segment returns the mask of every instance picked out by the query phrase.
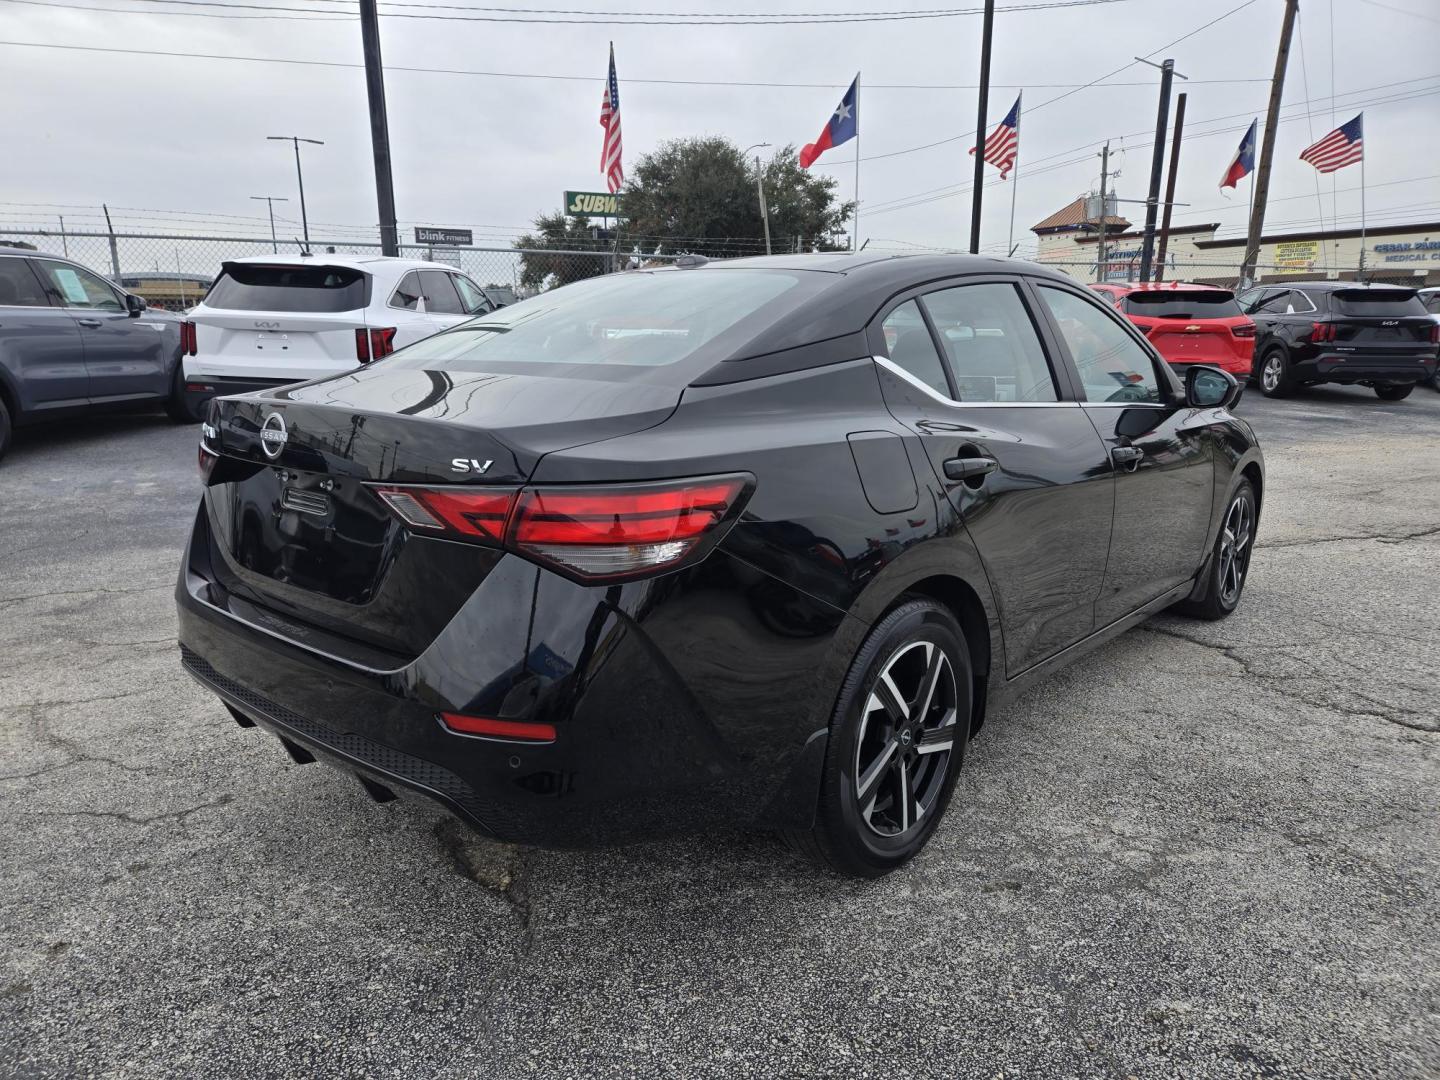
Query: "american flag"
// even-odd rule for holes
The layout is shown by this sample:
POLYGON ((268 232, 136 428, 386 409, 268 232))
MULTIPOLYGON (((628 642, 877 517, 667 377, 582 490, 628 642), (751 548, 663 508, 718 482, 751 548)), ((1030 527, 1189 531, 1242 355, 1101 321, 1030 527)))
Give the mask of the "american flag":
MULTIPOLYGON (((1016 101, 1000 125, 985 138, 983 156, 984 160, 1000 169, 1000 179, 1006 179, 1018 156, 1018 127, 1021 104, 1021 96, 1017 96, 1016 101)), ((975 154, 977 148, 971 148, 970 155, 975 154)))
POLYGON ((1311 164, 1321 173, 1329 173, 1363 160, 1363 111, 1349 122, 1336 129, 1303 151, 1299 157, 1311 164))
POLYGON ((608 78, 602 104, 599 123, 605 130, 601 159, 601 172, 605 175, 608 189, 612 194, 618 192, 623 184, 622 143, 619 90, 612 43, 610 50, 608 78))

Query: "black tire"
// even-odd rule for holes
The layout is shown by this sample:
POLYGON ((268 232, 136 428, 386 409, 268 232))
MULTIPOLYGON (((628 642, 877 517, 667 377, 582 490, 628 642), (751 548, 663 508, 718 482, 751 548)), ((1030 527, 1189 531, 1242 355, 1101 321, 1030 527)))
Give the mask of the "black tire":
POLYGON ((1375 393, 1380 399, 1388 401, 1398 401, 1407 398, 1414 389, 1414 384, 1406 384, 1402 385, 1383 385, 1374 387, 1375 393))
POLYGON ((190 406, 185 394, 185 384, 182 362, 177 361, 170 391, 164 402, 164 410, 171 419, 178 423, 191 424, 199 422, 204 418, 190 406))
POLYGON ((1228 502, 1206 571, 1206 590, 1200 599, 1187 599, 1172 606, 1172 610, 1180 614, 1199 619, 1213 621, 1225 618, 1235 610, 1242 596, 1253 551, 1258 517, 1258 509, 1252 484, 1247 480, 1242 480, 1228 502))
POLYGON ((1276 348, 1267 351, 1258 361, 1255 370, 1255 379, 1262 394, 1269 398, 1282 398, 1290 396, 1294 391, 1296 385, 1289 365, 1283 349, 1276 348))
POLYGON ((3 397, 0 397, 0 460, 4 457, 10 445, 13 433, 13 422, 3 397))
POLYGON ((895 608, 871 630, 852 662, 841 689, 831 723, 815 827, 782 834, 793 847, 841 875, 875 879, 903 865, 922 849, 942 818, 962 764, 972 716, 973 672, 962 629, 949 610, 930 599, 913 599, 895 608), (917 693, 900 703, 880 684, 882 676, 904 696, 913 680, 917 693), (868 777, 864 806, 858 788, 863 774, 868 777))

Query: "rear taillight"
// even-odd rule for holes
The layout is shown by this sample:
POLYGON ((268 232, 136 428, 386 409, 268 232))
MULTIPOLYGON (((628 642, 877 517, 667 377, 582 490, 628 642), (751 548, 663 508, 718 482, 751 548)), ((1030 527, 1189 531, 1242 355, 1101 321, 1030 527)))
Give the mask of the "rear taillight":
POLYGON ((1429 340, 1431 344, 1440 344, 1440 322, 1435 322, 1430 326, 1429 340))
POLYGON ((623 580, 674 569, 703 557, 722 537, 738 515, 753 482, 747 474, 620 486, 544 486, 515 489, 378 487, 373 490, 397 518, 413 530, 450 539, 501 546, 586 583, 623 580))
POLYGON ((384 358, 394 352, 394 339, 397 331, 395 327, 360 329, 355 330, 357 358, 361 363, 366 363, 384 358))
POLYGON ((196 324, 190 321, 185 321, 180 324, 180 343, 182 355, 197 356, 196 324))
POLYGON ((1338 327, 1334 323, 1314 322, 1312 326, 1312 331, 1310 337, 1310 342, 1332 342, 1336 340, 1338 327))
POLYGON ((443 727, 454 733, 526 742, 554 742, 556 737, 556 727, 552 724, 540 722, 517 721, 452 713, 439 713, 443 727))
POLYGON ((1256 328, 1253 322, 1231 326, 1232 335, 1239 338, 1253 339, 1256 335, 1256 328))

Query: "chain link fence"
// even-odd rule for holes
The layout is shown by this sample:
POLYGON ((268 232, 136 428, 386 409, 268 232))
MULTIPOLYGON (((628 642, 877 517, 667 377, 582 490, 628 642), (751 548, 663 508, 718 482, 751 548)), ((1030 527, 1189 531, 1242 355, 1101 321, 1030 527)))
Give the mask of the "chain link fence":
MULTIPOLYGON (((1425 282, 1424 277, 1408 270, 1366 268, 1363 272, 1357 266, 1305 269, 1293 266, 1260 263, 1253 266, 1249 284, 1268 285, 1320 280, 1344 280, 1421 287, 1425 282)), ((1241 286, 1239 260, 1168 260, 1163 270, 1163 281, 1196 283, 1234 289, 1241 286)), ((1042 265, 1062 272, 1082 283, 1140 281, 1140 260, 1122 261, 1107 260, 1103 278, 1097 261, 1036 260, 1042 265)))
MULTIPOLYGON (((224 262, 248 256, 301 253, 306 247, 300 242, 257 237, 134 233, 26 231, 0 228, 0 244, 29 246, 41 253, 64 256, 110 278, 156 307, 181 312, 199 302, 224 262)), ((462 271, 488 292, 512 300, 596 275, 644 265, 659 265, 678 256, 650 255, 610 250, 585 251, 494 247, 440 247, 400 245, 401 256, 446 264, 462 271)), ((313 239, 308 248, 313 255, 380 256, 380 243, 313 239)))

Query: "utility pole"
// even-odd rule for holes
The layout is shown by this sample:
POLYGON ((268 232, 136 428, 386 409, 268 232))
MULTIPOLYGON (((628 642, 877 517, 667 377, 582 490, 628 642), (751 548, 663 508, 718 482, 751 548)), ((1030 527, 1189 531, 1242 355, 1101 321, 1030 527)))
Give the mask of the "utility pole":
POLYGON ((287 197, 263 196, 251 196, 249 199, 259 201, 266 201, 269 211, 269 221, 272 234, 272 248, 273 252, 278 254, 278 245, 273 208, 273 201, 288 201, 287 197))
POLYGON ((1250 282, 1259 254, 1278 119, 1291 41, 1299 0, 1286 0, 1286 4, 1272 82, 1259 163, 1256 175, 1253 204, 1248 225, 1247 243, 1238 276, 1241 287, 1250 282))
MULTIPOLYGON (((767 204, 759 155, 757 153, 754 157, 760 216, 762 220, 766 255, 772 254, 767 204)), ((773 144, 765 143, 759 143, 746 148, 742 155, 756 149, 769 147, 773 144)))
POLYGON ((376 184, 382 254, 388 256, 398 256, 398 232, 394 194, 377 9, 375 0, 360 0, 360 14, 376 184))
POLYGON ((303 175, 299 147, 300 142, 324 146, 324 141, 294 136, 268 136, 267 141, 291 141, 294 147, 297 175, 297 180, 302 218, 302 228, 304 239, 304 246, 307 253, 310 247, 310 240, 308 232, 308 219, 303 184, 303 175))
MULTIPOLYGON (((1161 71, 1161 81, 1155 138, 1153 146, 1152 163, 1146 207, 1146 216, 1141 255, 1140 281, 1149 281, 1152 265, 1161 179, 1164 163, 1164 144, 1169 112, 1170 95, 1173 77, 1177 74, 1174 70, 1174 60, 1166 58, 1159 67, 1161 71)), ((1150 64, 1147 60, 1136 56, 1137 61, 1150 64)))
POLYGON ((1180 151, 1187 98, 1186 93, 1180 93, 1177 100, 1175 121, 1162 220, 1154 278, 1158 282, 1164 280, 1170 226, 1177 179, 1178 161, 1180 151))
POLYGON ((1109 140, 1103 146, 1100 185, 1099 231, 1097 242, 1097 263, 1096 278, 1097 282, 1104 282, 1106 274, 1107 186, 1108 176, 1109 140))
POLYGON ((970 253, 977 254, 979 250, 979 242, 984 174, 984 143, 986 137, 992 37, 995 6, 994 0, 985 0, 982 31, 982 40, 976 133, 977 143, 974 159, 970 240, 970 253))

